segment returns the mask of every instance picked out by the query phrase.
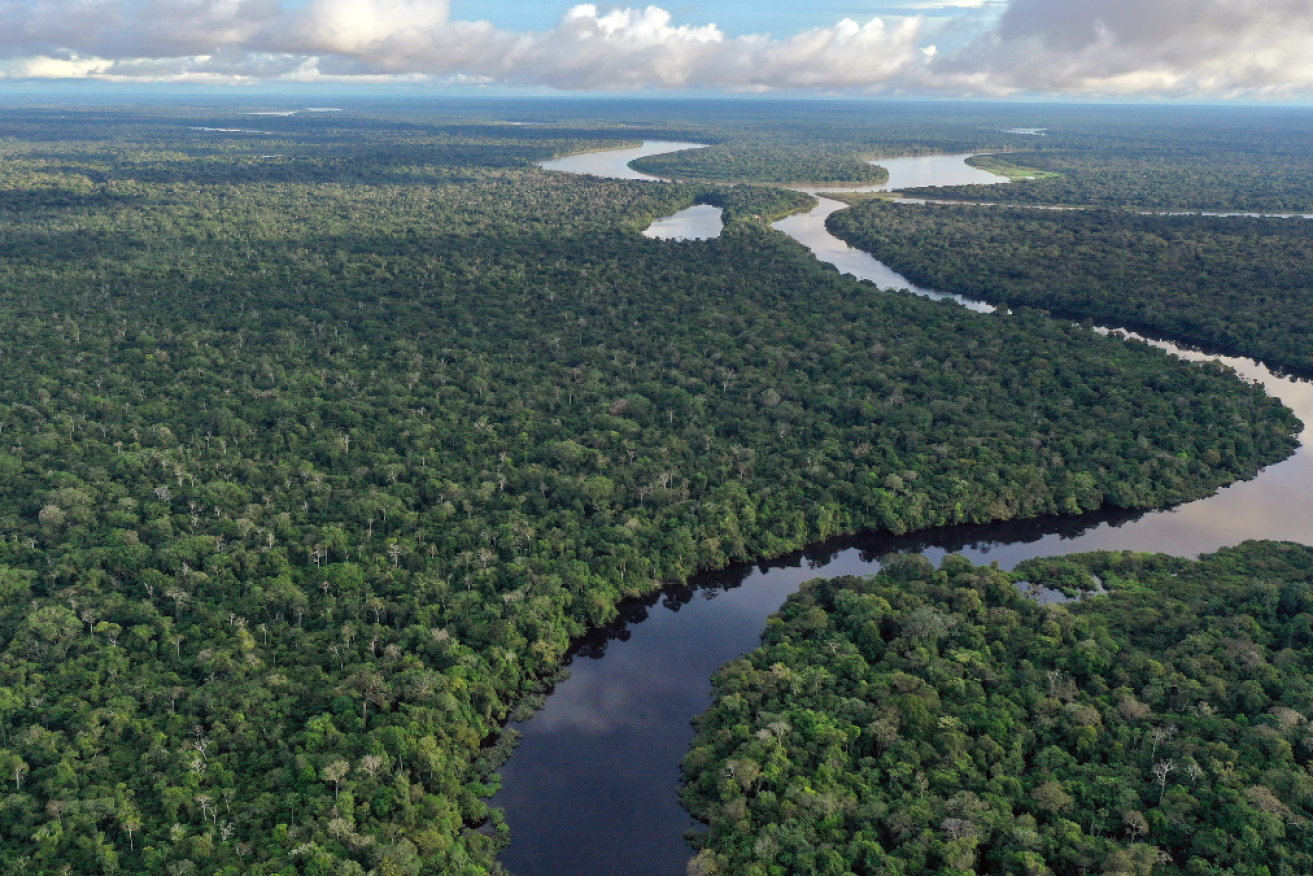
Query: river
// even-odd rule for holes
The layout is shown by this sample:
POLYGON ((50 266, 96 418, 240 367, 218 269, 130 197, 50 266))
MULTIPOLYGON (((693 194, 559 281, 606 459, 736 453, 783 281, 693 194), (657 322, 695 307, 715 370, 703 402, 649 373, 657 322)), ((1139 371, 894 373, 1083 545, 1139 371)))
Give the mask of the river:
MULTIPOLYGON (((1294 456, 1205 499, 1152 513, 1100 512, 1084 516, 932 530, 899 537, 875 534, 836 540, 775 561, 704 575, 684 586, 623 607, 621 619, 582 642, 571 660, 571 677, 557 687, 538 716, 516 727, 524 734, 519 750, 501 772, 504 788, 490 803, 503 808, 514 839, 500 861, 518 876, 682 876, 691 854, 681 835, 695 824, 677 803, 679 765, 693 735, 689 720, 710 705, 710 676, 727 661, 756 647, 768 616, 804 581, 817 576, 873 573, 881 556, 894 551, 921 551, 936 562, 950 552, 1009 568, 1025 558, 1103 549, 1125 549, 1193 556, 1256 537, 1313 543, 1313 455, 1304 440, 1294 456)), ((976 310, 988 306, 914 285, 875 259, 834 238, 824 227, 825 216, 845 205, 823 198, 815 209, 774 224, 844 273, 933 297, 951 297, 976 310)), ((1003 180, 963 164, 963 155, 881 159, 891 176, 888 184, 864 189, 1003 180)), ((1307 423, 1313 423, 1313 384, 1280 377, 1250 359, 1220 357, 1244 378, 1260 382, 1307 423)), ((544 164, 547 168, 612 177, 618 152, 573 156, 544 164)), ((652 143, 625 152, 625 160, 680 148, 682 144, 652 143)), ((1171 344, 1155 342, 1188 359, 1205 357, 1171 344)), ((645 178, 624 166, 625 178, 645 178)))

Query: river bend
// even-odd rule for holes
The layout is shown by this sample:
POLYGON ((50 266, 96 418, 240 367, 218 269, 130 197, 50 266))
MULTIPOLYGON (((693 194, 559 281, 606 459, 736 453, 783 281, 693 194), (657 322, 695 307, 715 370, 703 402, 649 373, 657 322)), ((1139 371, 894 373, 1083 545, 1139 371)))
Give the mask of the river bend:
MULTIPOLYGON (((710 675, 731 659, 756 647, 767 618, 801 582, 817 576, 873 573, 878 557, 894 551, 921 551, 936 562, 950 552, 1009 568, 1026 558, 1103 549, 1126 549, 1192 556, 1258 537, 1313 543, 1313 456, 1304 440, 1294 456, 1212 496, 1170 509, 1145 513, 1104 511, 1082 516, 930 530, 899 537, 875 534, 837 540, 767 563, 733 567, 623 607, 621 619, 582 642, 571 659, 571 678, 558 686, 536 718, 518 727, 524 738, 515 756, 502 770, 503 790, 490 802, 504 809, 514 839, 501 862, 519 876, 681 876, 691 854, 681 835, 694 824, 676 801, 680 762, 693 735, 689 720, 710 705, 710 675)), ((936 298, 948 297, 976 310, 990 309, 986 304, 916 286, 874 258, 829 235, 824 218, 845 205, 822 197, 817 207, 774 224, 845 274, 936 298)), ((891 173, 888 184, 844 191, 1004 180, 964 164, 962 154, 880 160, 891 173)), ((633 158, 697 145, 650 142, 639 148, 573 156, 543 164, 549 169, 633 179, 646 178, 626 166, 633 158)), ((1313 423, 1313 384, 1277 376, 1260 364, 1237 356, 1220 359, 1279 398, 1306 423, 1313 423)), ((1180 356, 1197 360, 1205 356, 1169 343, 1153 341, 1180 356)))

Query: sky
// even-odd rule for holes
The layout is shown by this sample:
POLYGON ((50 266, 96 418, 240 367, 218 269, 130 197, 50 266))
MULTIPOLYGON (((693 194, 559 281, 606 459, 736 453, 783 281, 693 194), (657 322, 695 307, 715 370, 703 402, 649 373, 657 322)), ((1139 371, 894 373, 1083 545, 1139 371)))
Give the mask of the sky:
POLYGON ((664 5, 574 4, 552 0, 0 0, 0 85, 36 86, 92 80, 131 85, 174 83, 235 88, 303 84, 429 87, 437 89, 578 93, 765 94, 835 96, 1055 97, 1305 102, 1313 96, 1313 0, 752 0, 673 0, 664 5))
MULTIPOLYGON (((775 0, 705 0, 669 3, 666 7, 679 22, 699 26, 715 24, 729 35, 768 34, 783 36, 814 28, 830 26, 846 18, 864 22, 875 16, 885 19, 913 16, 941 17, 976 11, 996 17, 1005 0, 978 0, 954 6, 908 0, 904 2, 873 2, 861 0, 814 0, 810 2, 775 0)), ((548 30, 557 22, 568 5, 558 5, 540 0, 455 0, 451 5, 451 17, 468 20, 487 20, 507 30, 548 30)))

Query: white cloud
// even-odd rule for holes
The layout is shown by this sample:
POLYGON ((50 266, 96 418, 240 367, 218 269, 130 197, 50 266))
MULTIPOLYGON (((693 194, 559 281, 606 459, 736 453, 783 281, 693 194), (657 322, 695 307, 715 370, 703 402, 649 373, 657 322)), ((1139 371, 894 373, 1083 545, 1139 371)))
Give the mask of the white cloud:
POLYGON ((412 35, 424 36, 438 33, 448 24, 448 3, 429 0, 319 0, 306 7, 300 22, 300 38, 326 51, 354 54, 372 51, 412 35))
POLYGON ((979 16, 1000 0, 918 0, 913 7, 932 12, 959 9, 934 28, 923 18, 852 20, 780 38, 762 34, 731 37, 714 25, 683 25, 663 8, 573 6, 547 31, 509 31, 485 22, 452 20, 448 0, 314 0, 296 9, 281 5, 282 0, 0 0, 0 60, 0 77, 95 78, 149 81, 386 81, 387 77, 518 84, 593 90, 708 87, 733 90, 918 91, 999 94, 1023 92, 1126 95, 1130 94, 1290 96, 1313 92, 1313 0, 1011 0, 994 25, 979 16), (936 49, 932 42, 966 17, 988 30, 955 50, 936 49))
POLYGON ((315 0, 295 10, 269 0, 0 0, 0 56, 26 58, 28 66, 9 64, 10 77, 25 69, 66 70, 69 77, 165 79, 228 78, 234 81, 272 78, 307 81, 324 77, 435 76, 597 90, 700 87, 758 90, 785 88, 869 88, 882 86, 918 57, 919 22, 913 19, 888 28, 878 18, 861 25, 849 20, 782 39, 753 35, 732 39, 716 26, 680 24, 662 7, 602 9, 590 3, 572 7, 548 32, 511 32, 485 22, 451 21, 447 0, 315 0), (109 64, 88 65, 78 58, 108 59, 109 64))
POLYGON ((8 78, 52 79, 72 79, 85 78, 104 73, 112 66, 113 62, 105 59, 95 58, 77 58, 63 59, 44 56, 34 56, 5 64, 2 75, 8 78))
POLYGON ((1031 92, 1124 95, 1213 96, 1293 96, 1313 91, 1313 0, 1085 0, 1013 0, 995 28, 951 57, 943 57, 929 85, 994 93, 1031 92))
POLYGON ((805 88, 864 88, 882 85, 901 70, 917 47, 918 24, 911 21, 890 30, 877 18, 862 26, 848 19, 833 27, 808 31, 783 40, 754 35, 730 39, 713 25, 700 28, 670 25, 670 13, 656 7, 600 14, 594 6, 574 7, 555 29, 521 46, 511 79, 563 88, 619 89, 623 88, 704 86, 741 90, 805 88))

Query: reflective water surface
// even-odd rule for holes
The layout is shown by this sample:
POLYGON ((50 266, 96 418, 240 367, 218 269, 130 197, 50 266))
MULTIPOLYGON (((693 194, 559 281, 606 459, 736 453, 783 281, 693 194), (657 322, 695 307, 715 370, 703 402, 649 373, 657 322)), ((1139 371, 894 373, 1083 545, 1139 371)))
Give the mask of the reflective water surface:
POLYGON ((830 214, 847 208, 847 204, 821 196, 817 206, 808 212, 794 215, 774 223, 773 227, 787 234, 807 247, 819 260, 833 265, 843 273, 872 281, 882 288, 905 289, 922 296, 937 299, 948 298, 980 313, 993 310, 991 305, 951 293, 942 292, 917 285, 864 251, 853 247, 829 233, 825 226, 825 220, 830 214))
POLYGON ((538 163, 543 169, 618 179, 635 179, 654 180, 659 178, 645 175, 628 167, 629 162, 642 157, 689 149, 703 148, 708 144, 674 141, 652 141, 644 141, 641 146, 571 155, 538 163))
POLYGON ((718 237, 723 229, 722 208, 700 204, 679 211, 669 216, 655 220, 643 233, 645 237, 668 240, 704 240, 718 237))
POLYGON ((801 191, 821 195, 827 192, 867 192, 890 191, 913 187, 978 184, 997 184, 1006 183, 1007 179, 969 165, 964 162, 975 154, 970 152, 884 158, 870 162, 886 169, 890 178, 884 183, 866 186, 848 187, 843 186, 795 187, 801 191))
MULTIPOLYGON (((1190 557, 1254 537, 1313 542, 1313 453, 1303 445, 1292 457, 1208 498, 1163 511, 1140 513, 1105 511, 1082 516, 941 529, 899 537, 876 534, 839 539, 775 561, 705 575, 681 587, 625 606, 620 620, 580 643, 571 661, 572 678, 558 686, 539 716, 519 726, 525 737, 514 758, 502 769, 503 790, 490 802, 504 808, 514 839, 501 861, 519 876, 681 875, 690 854, 681 834, 694 824, 677 803, 679 764, 693 735, 689 720, 710 704, 710 675, 728 660, 755 647, 767 618, 802 581, 822 575, 869 574, 878 568, 878 558, 892 552, 920 551, 937 563, 946 553, 960 553, 978 562, 998 561, 1006 569, 1026 558, 1100 549, 1152 550, 1190 557)), ((847 274, 937 297, 954 297, 918 288, 873 258, 833 238, 824 228, 824 217, 844 205, 824 198, 816 209, 774 225, 847 274)), ((880 160, 890 171, 890 187, 982 181, 964 176, 985 173, 962 164, 963 155, 880 160)), ((1305 423, 1313 423, 1313 385, 1281 377, 1249 359, 1218 357, 1291 407, 1305 423)), ((612 162, 598 153, 577 165, 594 174, 612 162)), ((1206 357, 1170 344, 1152 341, 1188 359, 1206 357)))

